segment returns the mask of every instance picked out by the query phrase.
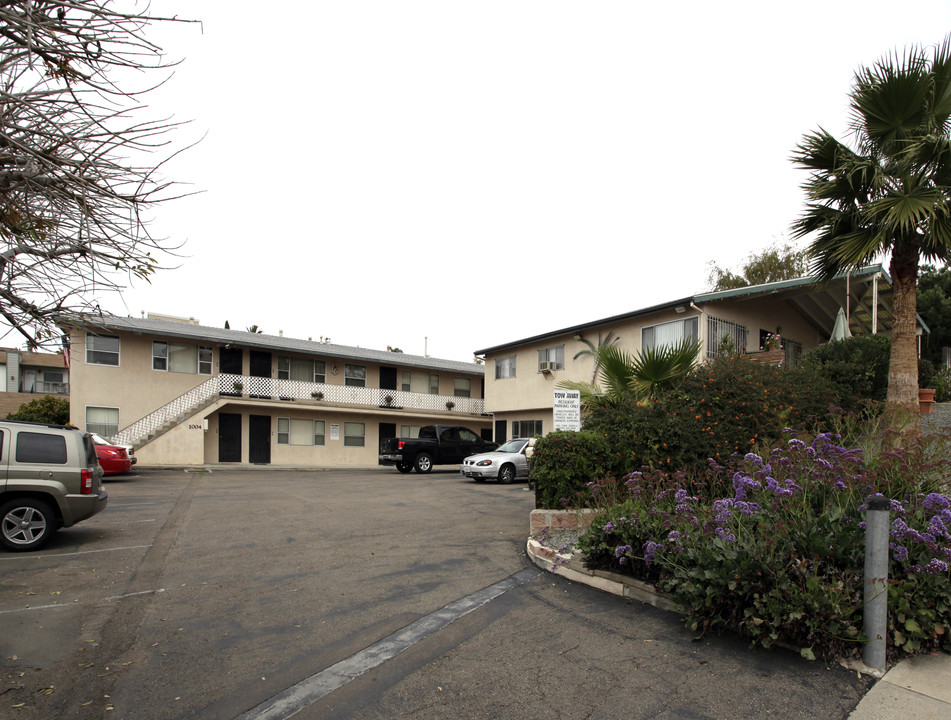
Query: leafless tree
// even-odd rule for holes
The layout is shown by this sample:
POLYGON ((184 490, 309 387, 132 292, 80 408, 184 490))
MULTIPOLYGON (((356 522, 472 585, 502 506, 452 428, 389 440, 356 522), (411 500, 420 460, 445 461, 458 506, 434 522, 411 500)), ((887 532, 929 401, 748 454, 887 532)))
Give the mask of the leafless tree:
POLYGON ((180 123, 165 119, 142 119, 143 95, 167 79, 174 65, 144 33, 157 22, 181 22, 176 18, 152 16, 148 4, 131 0, 0 0, 0 317, 33 348, 56 337, 56 318, 64 314, 83 316, 96 311, 100 294, 123 289, 132 279, 148 279, 158 268, 162 256, 176 247, 149 234, 147 208, 176 196, 176 190, 157 171, 175 153, 169 135, 180 123), (143 77, 147 78, 144 88, 129 87, 143 77))

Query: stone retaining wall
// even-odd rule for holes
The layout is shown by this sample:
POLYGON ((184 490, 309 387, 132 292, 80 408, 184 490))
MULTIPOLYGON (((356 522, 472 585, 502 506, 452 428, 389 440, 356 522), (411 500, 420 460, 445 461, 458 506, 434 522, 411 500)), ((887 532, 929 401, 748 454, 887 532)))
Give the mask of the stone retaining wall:
POLYGON ((536 509, 531 511, 530 518, 530 535, 536 535, 547 530, 553 531, 571 529, 585 530, 589 527, 596 513, 590 509, 568 510, 536 509))

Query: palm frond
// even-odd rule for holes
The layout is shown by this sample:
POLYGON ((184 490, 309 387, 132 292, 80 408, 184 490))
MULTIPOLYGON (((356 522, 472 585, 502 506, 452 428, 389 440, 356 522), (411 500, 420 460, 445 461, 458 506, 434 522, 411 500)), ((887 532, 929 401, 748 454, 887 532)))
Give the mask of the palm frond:
POLYGON ((628 387, 639 400, 652 400, 660 394, 673 388, 683 380, 697 362, 700 348, 700 341, 692 338, 684 338, 680 343, 642 350, 634 360, 631 369, 631 376, 628 387))

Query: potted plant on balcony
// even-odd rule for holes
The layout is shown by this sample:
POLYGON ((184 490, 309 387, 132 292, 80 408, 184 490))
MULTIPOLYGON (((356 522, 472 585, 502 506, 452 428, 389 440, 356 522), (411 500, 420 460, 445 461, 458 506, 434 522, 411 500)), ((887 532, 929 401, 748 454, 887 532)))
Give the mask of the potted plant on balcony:
POLYGON ((322 400, 324 396, 323 392, 319 391, 318 391, 311 393, 311 397, 316 401, 318 401, 322 400))
POLYGON ((455 406, 455 404, 453 401, 449 400, 450 401, 447 401, 445 406, 448 411, 452 411, 455 406))
POLYGON ((235 392, 240 394, 243 390, 243 383, 236 381, 233 385, 235 392))
POLYGON ((393 397, 390 395, 386 395, 384 398, 384 405, 387 406, 391 406, 393 401, 393 397))

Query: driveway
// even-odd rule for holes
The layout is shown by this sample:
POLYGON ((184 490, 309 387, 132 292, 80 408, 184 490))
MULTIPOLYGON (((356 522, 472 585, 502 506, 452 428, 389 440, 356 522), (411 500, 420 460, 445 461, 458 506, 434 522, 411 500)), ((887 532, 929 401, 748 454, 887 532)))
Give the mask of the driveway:
POLYGON ((475 484, 450 471, 403 475, 394 470, 284 471, 265 469, 189 473, 178 471, 145 472, 109 483, 110 505, 104 513, 58 534, 51 545, 34 555, 0 554, 0 668, 4 677, 0 717, 43 718, 408 718, 796 718, 843 718, 862 696, 870 681, 836 667, 804 661, 789 652, 752 650, 735 637, 692 638, 675 616, 537 571, 526 559, 525 542, 533 496, 524 485, 475 484))

